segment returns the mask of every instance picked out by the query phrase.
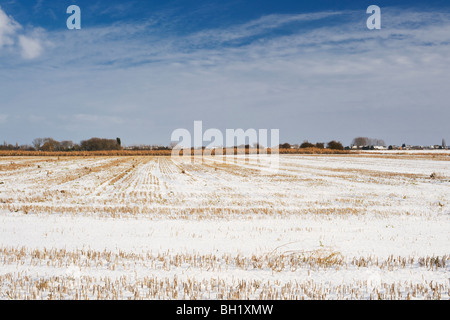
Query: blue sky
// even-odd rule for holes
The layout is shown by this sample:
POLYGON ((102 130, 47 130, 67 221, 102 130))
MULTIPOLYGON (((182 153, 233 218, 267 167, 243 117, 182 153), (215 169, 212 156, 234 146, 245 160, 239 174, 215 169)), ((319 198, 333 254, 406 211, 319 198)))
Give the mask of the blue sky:
POLYGON ((76 142, 93 136, 114 138, 119 136, 125 144, 169 144, 172 131, 178 128, 192 129, 194 120, 202 120, 204 128, 280 129, 281 142, 299 143, 307 139, 312 142, 336 139, 348 145, 356 135, 383 139, 389 144, 438 144, 443 137, 449 142, 450 96, 450 1, 127 1, 60 1, 40 0, 20 1, 0 1, 0 138, 11 143, 30 143, 34 137, 52 137, 59 140, 71 139, 76 142), (66 8, 72 4, 80 5, 82 13, 82 30, 66 30, 66 8), (382 30, 366 29, 366 8, 374 3, 382 9, 382 30))

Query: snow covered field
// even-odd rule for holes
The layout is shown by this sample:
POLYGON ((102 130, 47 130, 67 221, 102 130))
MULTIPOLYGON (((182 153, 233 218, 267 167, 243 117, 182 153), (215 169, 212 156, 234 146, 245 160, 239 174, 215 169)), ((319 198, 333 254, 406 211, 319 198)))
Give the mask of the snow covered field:
POLYGON ((246 160, 242 155, 233 161, 214 156, 192 164, 189 159, 164 157, 72 157, 62 158, 0 157, 0 299, 303 299, 450 299, 450 155, 446 153, 426 154, 375 154, 343 155, 280 155, 280 170, 276 174, 262 171, 255 155, 246 160))

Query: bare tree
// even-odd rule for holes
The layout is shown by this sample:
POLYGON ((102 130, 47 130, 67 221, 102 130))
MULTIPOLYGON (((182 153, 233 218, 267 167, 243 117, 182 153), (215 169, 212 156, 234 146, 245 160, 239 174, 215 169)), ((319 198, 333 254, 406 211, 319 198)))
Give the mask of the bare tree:
POLYGON ((352 144, 353 145, 359 147, 365 146, 369 145, 369 138, 365 137, 357 137, 353 139, 352 144))
POLYGON ((42 138, 37 138, 32 141, 32 143, 33 147, 37 150, 39 150, 44 142, 42 138))
POLYGON ((369 139, 369 145, 372 146, 384 146, 386 145, 384 141, 385 140, 379 139, 369 139))
POLYGON ((358 138, 354 138, 352 142, 352 145, 359 147, 374 146, 384 146, 386 145, 384 141, 385 140, 372 138, 364 137, 356 137, 358 138))
POLYGON ((61 141, 59 146, 61 150, 66 151, 70 150, 74 145, 73 141, 67 140, 63 140, 65 141, 61 141))
POLYGON ((43 140, 43 144, 40 148, 40 150, 45 151, 58 151, 60 146, 60 143, 52 138, 44 138, 43 140))

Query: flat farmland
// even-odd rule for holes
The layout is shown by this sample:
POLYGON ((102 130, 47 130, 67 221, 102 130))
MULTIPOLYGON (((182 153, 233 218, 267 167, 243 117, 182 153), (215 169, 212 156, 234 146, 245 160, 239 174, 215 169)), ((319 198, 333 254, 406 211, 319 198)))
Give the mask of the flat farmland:
POLYGON ((189 157, 138 156, 94 157, 0 157, 0 299, 450 299, 450 153, 413 154, 379 153, 328 155, 280 155, 278 171, 266 170, 262 156, 211 156, 193 160, 189 157))

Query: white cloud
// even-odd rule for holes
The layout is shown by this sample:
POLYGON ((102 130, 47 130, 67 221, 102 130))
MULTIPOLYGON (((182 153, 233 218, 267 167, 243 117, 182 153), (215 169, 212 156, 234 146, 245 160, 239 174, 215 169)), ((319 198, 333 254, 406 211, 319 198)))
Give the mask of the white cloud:
POLYGON ((20 27, 20 25, 15 22, 11 17, 7 16, 5 12, 3 11, 1 7, 0 8, 0 49, 4 46, 6 45, 10 45, 14 43, 13 37, 17 31, 20 27))
POLYGON ((5 46, 14 46, 16 43, 15 50, 20 50, 22 58, 27 59, 34 59, 40 56, 43 51, 43 47, 38 35, 40 29, 35 29, 29 30, 29 35, 24 35, 22 31, 24 28, 11 17, 6 14, 0 6, 0 49, 5 46))
POLYGON ((20 34, 19 39, 19 45, 20 43, 22 57, 25 59, 33 59, 39 57, 42 52, 42 47, 40 41, 20 34))

